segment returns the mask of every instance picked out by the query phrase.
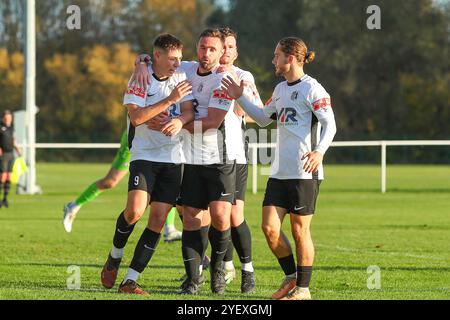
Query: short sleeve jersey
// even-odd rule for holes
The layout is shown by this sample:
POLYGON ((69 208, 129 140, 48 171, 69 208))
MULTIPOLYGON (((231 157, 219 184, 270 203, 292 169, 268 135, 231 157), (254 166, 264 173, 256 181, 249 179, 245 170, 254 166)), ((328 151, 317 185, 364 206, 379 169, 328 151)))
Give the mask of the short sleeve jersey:
MULTIPOLYGON (((208 111, 212 108, 223 110, 228 114, 233 112, 233 108, 234 100, 228 96, 221 89, 221 81, 224 76, 229 75, 226 73, 217 73, 213 71, 203 74, 198 71, 198 63, 194 62, 182 63, 181 68, 186 74, 188 79, 192 85, 192 92, 194 99, 195 120, 208 117, 208 111)), ((226 142, 226 123, 224 120, 218 129, 210 129, 203 133, 200 128, 192 135, 185 134, 183 137, 183 148, 185 152, 187 163, 200 165, 219 164, 231 159, 227 151, 229 147, 226 142)))
POLYGON ((0 123, 0 148, 1 148, 3 152, 12 152, 14 149, 13 138, 13 134, 14 130, 13 126, 9 126, 9 127, 2 123, 0 123))
MULTIPOLYGON (((171 163, 185 163, 185 156, 182 149, 180 134, 169 137, 158 131, 149 129, 145 124, 134 127, 128 118, 128 136, 129 146, 132 156, 130 161, 139 160, 144 160, 156 162, 171 163)), ((129 86, 124 98, 124 105, 133 104, 141 108, 155 104, 168 97, 172 91, 178 84, 186 79, 186 73, 178 69, 171 77, 164 79, 159 79, 153 72, 151 66, 149 66, 149 74, 152 75, 152 80, 146 91, 136 86, 129 86)), ((189 94, 182 99, 179 103, 171 105, 167 110, 171 118, 179 116, 181 112, 180 104, 185 101, 193 100, 193 96, 189 94)))

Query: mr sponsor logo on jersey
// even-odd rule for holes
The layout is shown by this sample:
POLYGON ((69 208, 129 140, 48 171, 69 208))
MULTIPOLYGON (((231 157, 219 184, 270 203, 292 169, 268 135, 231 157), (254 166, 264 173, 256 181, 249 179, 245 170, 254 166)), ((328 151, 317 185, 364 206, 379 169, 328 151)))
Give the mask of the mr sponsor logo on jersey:
POLYGON ((194 99, 192 100, 194 112, 197 116, 199 114, 199 110, 198 109, 199 103, 197 99, 194 99))
POLYGON ((297 115, 297 112, 295 108, 287 107, 283 108, 281 108, 281 109, 277 114, 278 124, 285 125, 285 126, 290 125, 298 125, 298 120, 296 119, 297 115))
POLYGON ((172 104, 168 109, 169 113, 169 117, 172 118, 172 119, 177 117, 181 115, 180 114, 178 111, 177 104, 172 104))
POLYGON ((134 95, 138 97, 143 98, 145 97, 145 93, 144 89, 141 88, 137 86, 133 86, 128 88, 126 94, 129 94, 134 95))

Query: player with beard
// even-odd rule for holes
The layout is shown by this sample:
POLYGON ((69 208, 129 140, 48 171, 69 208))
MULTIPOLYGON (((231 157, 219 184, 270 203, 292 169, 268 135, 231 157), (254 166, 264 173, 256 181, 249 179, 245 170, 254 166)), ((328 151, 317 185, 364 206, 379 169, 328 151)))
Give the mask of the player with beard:
MULTIPOLYGON (((238 205, 233 205, 234 214, 231 222, 235 223, 230 230, 234 240, 237 244, 243 266, 241 291, 245 293, 253 291, 255 286, 253 267, 251 260, 251 238, 250 231, 243 217, 243 201, 246 187, 247 169, 247 162, 243 128, 245 130, 243 113, 234 108, 234 112, 227 112, 221 129, 225 139, 224 148, 227 154, 226 159, 235 159, 240 162, 239 173, 235 177, 240 182, 235 192, 238 197, 238 205)), ((208 103, 208 94, 211 90, 206 89, 224 75, 216 75, 217 71, 222 73, 225 68, 235 75, 239 80, 243 79, 250 85, 255 83, 253 76, 248 72, 233 66, 233 62, 237 59, 236 40, 236 34, 228 28, 220 30, 225 39, 225 48, 224 53, 221 57, 221 71, 217 69, 217 62, 207 56, 200 40, 198 47, 199 62, 183 62, 181 68, 187 71, 188 79, 193 83, 193 94, 197 101, 196 114, 196 119, 204 118, 208 111, 202 106, 208 103)), ((146 64, 148 57, 144 54, 139 57, 138 64, 135 71, 136 81, 145 86, 148 82, 143 80, 147 79, 146 69, 141 66, 146 64)), ((208 137, 209 133, 204 133, 203 138, 194 132, 194 143, 190 137, 185 137, 184 150, 191 150, 197 138, 212 140, 208 137)), ((198 165, 198 160, 202 163, 204 159, 198 159, 197 155, 205 153, 201 150, 196 154, 187 155, 187 167, 191 164, 198 165)), ((156 129, 165 123, 164 115, 160 115, 152 120, 151 128, 156 129)), ((249 95, 253 97, 262 105, 254 85, 254 91, 250 91, 249 95)), ((216 92, 214 97, 220 103, 224 103, 225 99, 216 92)), ((184 290, 191 281, 191 277, 188 272, 187 281, 181 286, 184 290)), ((202 226, 208 211, 204 210, 199 216, 203 214, 202 226)), ((209 234, 210 238, 214 238, 214 226, 209 234)), ((228 265, 232 266, 232 256, 228 260, 228 265)), ((212 290, 221 293, 224 289, 217 290, 212 290)), ((181 202, 185 203, 184 195, 181 202)), ((201 121, 210 121, 205 118, 201 121)), ((203 234, 202 243, 205 240, 203 234)))
POLYGON ((194 294, 198 292, 199 267, 202 255, 201 246, 202 241, 200 230, 203 213, 209 208, 211 223, 209 238, 211 245, 211 262, 210 267, 212 292, 220 294, 224 293, 226 285, 223 267, 223 258, 226 252, 231 236, 230 223, 231 207, 234 200, 235 182, 235 154, 229 153, 231 141, 239 138, 225 136, 230 131, 241 130, 225 119, 228 114, 233 113, 233 100, 221 91, 221 81, 225 73, 219 74, 215 72, 219 65, 219 61, 224 52, 223 36, 218 29, 207 29, 201 33, 197 46, 198 65, 194 64, 188 65, 185 70, 192 85, 192 91, 197 103, 195 108, 197 112, 195 121, 185 125, 184 128, 191 133, 190 140, 186 138, 183 147, 188 159, 187 163, 184 167, 183 180, 181 191, 181 197, 183 204, 183 256, 188 279, 184 288, 181 293, 188 294, 194 294), (186 150, 192 150, 191 154, 186 150))
MULTIPOLYGON (((234 109, 234 113, 226 114, 229 121, 237 122, 236 126, 241 127, 240 135, 239 139, 235 139, 231 145, 236 156, 236 182, 235 201, 233 204, 231 214, 231 234, 232 240, 229 244, 224 260, 225 278, 228 283, 232 281, 235 276, 235 270, 233 262, 233 244, 236 249, 242 266, 241 289, 241 293, 248 293, 254 291, 255 287, 254 269, 252 262, 252 256, 251 233, 244 216, 245 195, 247 187, 248 166, 247 162, 248 158, 248 142, 245 136, 246 125, 245 120, 245 114, 236 102, 234 109)), ((235 66, 234 63, 238 57, 237 42, 237 35, 231 28, 226 27, 219 29, 225 38, 225 51, 220 60, 221 69, 231 72, 237 80, 243 81, 246 89, 244 94, 249 98, 262 107, 263 105, 255 85, 255 81, 253 75, 249 72, 235 66)))

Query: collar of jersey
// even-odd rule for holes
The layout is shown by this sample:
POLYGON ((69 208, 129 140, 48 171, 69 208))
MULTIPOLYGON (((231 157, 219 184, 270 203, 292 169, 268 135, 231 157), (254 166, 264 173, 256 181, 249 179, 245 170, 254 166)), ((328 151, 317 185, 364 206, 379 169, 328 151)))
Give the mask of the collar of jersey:
POLYGON ((299 79, 295 81, 290 83, 288 81, 287 84, 289 86, 293 86, 301 82, 307 75, 306 74, 299 79))
POLYGON ((170 78, 168 77, 164 78, 160 78, 154 73, 152 73, 152 76, 158 81, 163 82, 168 80, 170 78))
POLYGON ((199 69, 197 67, 197 75, 201 76, 204 77, 202 76, 207 76, 213 73, 211 72, 213 71, 210 71, 206 73, 200 73, 199 69))

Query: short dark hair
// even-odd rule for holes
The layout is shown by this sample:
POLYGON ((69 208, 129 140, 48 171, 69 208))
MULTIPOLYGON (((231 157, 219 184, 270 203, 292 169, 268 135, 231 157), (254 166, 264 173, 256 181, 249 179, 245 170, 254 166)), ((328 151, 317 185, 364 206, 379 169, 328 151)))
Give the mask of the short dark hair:
POLYGON ((237 33, 230 28, 228 27, 223 27, 219 29, 219 30, 225 38, 231 36, 235 38, 237 42, 237 33))
POLYGON ((177 38, 171 34, 167 33, 159 35, 159 36, 155 39, 153 44, 155 49, 156 48, 162 49, 166 51, 173 50, 182 49, 183 45, 181 41, 177 38))
POLYGON ((207 28, 200 34, 199 39, 206 37, 212 37, 219 38, 223 44, 225 40, 225 38, 221 31, 217 28, 207 28))

